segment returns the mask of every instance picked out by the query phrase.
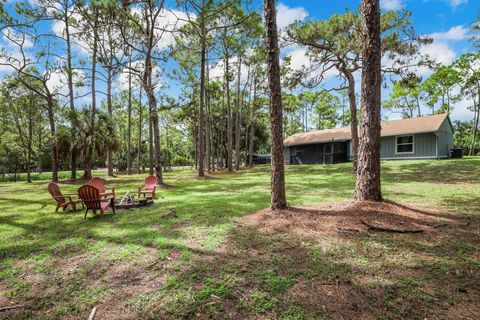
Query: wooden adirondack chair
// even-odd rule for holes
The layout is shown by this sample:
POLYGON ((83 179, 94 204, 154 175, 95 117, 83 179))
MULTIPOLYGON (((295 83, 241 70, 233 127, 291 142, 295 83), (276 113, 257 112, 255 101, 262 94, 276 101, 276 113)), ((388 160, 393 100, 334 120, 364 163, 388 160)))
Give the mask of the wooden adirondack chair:
POLYGON ((102 196, 98 188, 94 187, 90 185, 84 185, 78 189, 78 195, 83 201, 86 207, 84 218, 85 220, 89 210, 92 210, 95 215, 98 209, 102 216, 106 210, 110 208, 112 209, 113 213, 115 213, 115 205, 114 198, 110 197, 106 198, 102 196))
POLYGON ((149 176, 145 179, 145 183, 144 186, 139 186, 138 189, 138 198, 140 198, 142 194, 145 198, 147 194, 151 194, 152 198, 156 198, 156 189, 158 185, 158 180, 156 176, 149 176))
POLYGON ((58 211, 61 207, 64 212, 68 206, 72 206, 73 211, 76 211, 76 205, 81 203, 83 208, 83 204, 81 198, 76 199, 72 197, 77 197, 77 195, 75 194, 62 194, 59 187, 56 183, 52 182, 48 184, 47 189, 51 195, 53 199, 57 202, 57 204, 55 212, 59 212, 58 211))
POLYGON ((105 184, 105 180, 99 177, 95 177, 90 180, 89 184, 94 187, 98 189, 102 197, 113 197, 115 200, 115 188, 113 187, 106 187, 105 184), (106 190, 111 190, 109 191, 106 190))

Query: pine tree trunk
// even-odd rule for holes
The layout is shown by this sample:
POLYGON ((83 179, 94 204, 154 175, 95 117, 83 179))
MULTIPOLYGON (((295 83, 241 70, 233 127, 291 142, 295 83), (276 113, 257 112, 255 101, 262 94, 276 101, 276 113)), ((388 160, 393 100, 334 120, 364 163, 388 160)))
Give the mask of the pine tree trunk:
MULTIPOLYGON (((205 116, 206 124, 206 130, 205 134, 206 138, 206 165, 208 172, 212 172, 212 151, 211 147, 212 143, 212 126, 211 122, 210 103, 210 98, 207 89, 205 89, 205 104, 206 112, 205 116)), ((209 81, 209 70, 207 60, 205 63, 205 77, 206 87, 208 87, 209 81)), ((206 61, 208 58, 206 55, 206 61)))
MULTIPOLYGON (((113 113, 112 92, 112 79, 113 77, 112 72, 109 68, 107 78, 107 108, 108 113, 111 118, 113 117, 113 113)), ((113 157, 112 150, 108 147, 107 154, 107 167, 108 175, 110 176, 114 176, 113 165, 113 157)))
POLYGON ((32 105, 31 104, 29 112, 28 127, 27 149, 27 162, 26 166, 27 172, 27 182, 30 183, 32 182, 31 175, 31 160, 32 150, 33 130, 33 116, 32 114, 34 106, 32 105))
POLYGON ((143 114, 142 105, 141 90, 143 89, 140 89, 139 109, 138 127, 138 131, 137 158, 137 174, 141 174, 141 161, 142 143, 142 118, 143 114))
POLYGON ((286 209, 287 205, 285 189, 284 157, 283 134, 283 118, 282 97, 280 77, 280 70, 277 26, 275 0, 264 0, 265 22, 266 35, 265 36, 265 43, 267 50, 267 56, 270 102, 269 100, 271 135, 271 165, 272 169, 271 176, 271 208, 274 210, 286 209))
MULTIPOLYGON (((131 73, 129 69, 128 82, 128 96, 127 117, 127 175, 131 174, 132 161, 131 160, 131 124, 132 102, 132 84, 131 73)), ((131 61, 129 63, 131 66, 131 61)))
POLYGON ((152 111, 149 102, 149 116, 148 120, 149 126, 149 175, 153 175, 154 173, 154 155, 153 136, 152 117, 152 111))
POLYGON ((356 199, 363 200, 382 201, 381 188, 380 163, 381 103, 381 48, 380 25, 380 7, 379 0, 364 0, 361 6, 362 20, 362 55, 363 59, 362 78, 362 96, 361 113, 360 136, 358 158, 358 165, 356 187, 356 199))
MULTIPOLYGON (((72 65, 71 42, 70 27, 69 25, 68 10, 65 10, 64 15, 63 21, 65 25, 65 38, 67 49, 67 84, 69 92, 69 102, 71 115, 73 118, 75 110, 74 91, 73 84, 73 69, 72 65)), ((76 180, 77 168, 77 153, 78 151, 76 145, 71 145, 70 155, 71 165, 71 171, 70 180, 76 180)), ((75 133, 74 126, 79 125, 73 121, 71 122, 72 128, 71 132, 72 136, 72 141, 74 141, 76 137, 74 137, 75 133)))
POLYGON ((42 128, 40 125, 38 128, 38 161, 38 172, 40 175, 43 171, 42 156, 43 143, 42 145, 42 128))
POLYGON ((206 58, 205 27, 202 21, 201 23, 202 25, 201 47, 200 76, 200 88, 198 116, 198 139, 198 176, 201 177, 205 176, 205 172, 204 168, 205 162, 205 141, 204 114, 205 92, 205 70, 206 58))
POLYGON ((95 22, 93 28, 94 33, 93 38, 92 58, 91 77, 91 98, 92 100, 90 125, 89 136, 87 140, 86 152, 84 162, 85 160, 85 165, 83 177, 84 179, 88 180, 92 178, 92 161, 95 139, 95 133, 96 103, 96 73, 98 41, 97 30, 97 21, 98 17, 95 17, 95 22))
POLYGON ((348 93, 350 109, 350 120, 351 118, 350 124, 351 132, 352 154, 352 172, 356 175, 357 167, 357 159, 359 139, 358 134, 357 108, 357 104, 355 90, 355 81, 353 75, 347 71, 343 71, 347 79, 348 87, 348 93))
POLYGON ((475 150, 477 138, 479 121, 480 119, 480 96, 479 99, 479 105, 476 104, 474 99, 474 118, 472 124, 472 139, 471 146, 469 151, 469 155, 471 156, 475 155, 475 150))
POLYGON ((241 105, 241 71, 242 57, 240 54, 239 56, 237 82, 237 91, 235 113, 235 153, 236 157, 235 164, 235 170, 240 170, 241 154, 240 155, 241 122, 240 103, 241 105))
POLYGON ((230 82, 229 57, 227 52, 225 59, 225 80, 227 100, 227 170, 231 173, 233 170, 233 120, 231 107, 230 90, 230 82))
POLYGON ((47 98, 48 112, 48 116, 50 128, 51 138, 51 161, 52 179, 53 183, 58 181, 58 144, 56 132, 55 118, 54 105, 54 98, 50 96, 47 98))
POLYGON ((248 167, 252 168, 253 166, 254 143, 255 129, 255 117, 256 107, 257 85, 257 79, 255 75, 253 86, 253 100, 251 108, 250 131, 250 135, 249 140, 250 138, 249 147, 249 158, 248 167))

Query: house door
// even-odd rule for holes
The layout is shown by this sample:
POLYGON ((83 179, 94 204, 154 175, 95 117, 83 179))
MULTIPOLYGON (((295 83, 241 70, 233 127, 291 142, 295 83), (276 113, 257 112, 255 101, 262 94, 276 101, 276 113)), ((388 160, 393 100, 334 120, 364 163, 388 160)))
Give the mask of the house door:
POLYGON ((333 162, 333 144, 331 143, 326 143, 328 144, 324 144, 324 159, 323 163, 326 164, 332 164, 333 162))

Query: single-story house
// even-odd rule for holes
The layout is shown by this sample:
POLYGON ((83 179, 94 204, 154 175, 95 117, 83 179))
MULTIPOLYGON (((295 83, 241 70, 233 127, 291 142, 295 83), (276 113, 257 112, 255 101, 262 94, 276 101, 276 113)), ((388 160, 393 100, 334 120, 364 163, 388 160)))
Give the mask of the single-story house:
MULTIPOLYGON (((450 151, 453 147, 453 126, 447 114, 439 114, 428 116, 382 122, 381 139, 381 160, 406 159, 437 159, 450 157, 450 151)), ((290 164, 327 164, 351 161, 351 131, 349 127, 324 130, 321 130, 295 134, 285 139, 285 163, 290 164)))

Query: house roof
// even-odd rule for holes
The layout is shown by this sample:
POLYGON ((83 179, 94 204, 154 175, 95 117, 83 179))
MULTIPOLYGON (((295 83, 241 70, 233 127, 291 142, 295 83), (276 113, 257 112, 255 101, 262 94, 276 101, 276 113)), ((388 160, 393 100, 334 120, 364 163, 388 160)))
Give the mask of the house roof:
MULTIPOLYGON (((448 119, 448 114, 437 114, 433 115, 406 119, 387 121, 381 123, 382 128, 381 137, 420 133, 437 132, 445 120, 448 119)), ((334 141, 344 141, 351 140, 351 132, 350 127, 321 130, 295 134, 285 139, 284 142, 285 146, 289 146, 311 144, 334 141)))

